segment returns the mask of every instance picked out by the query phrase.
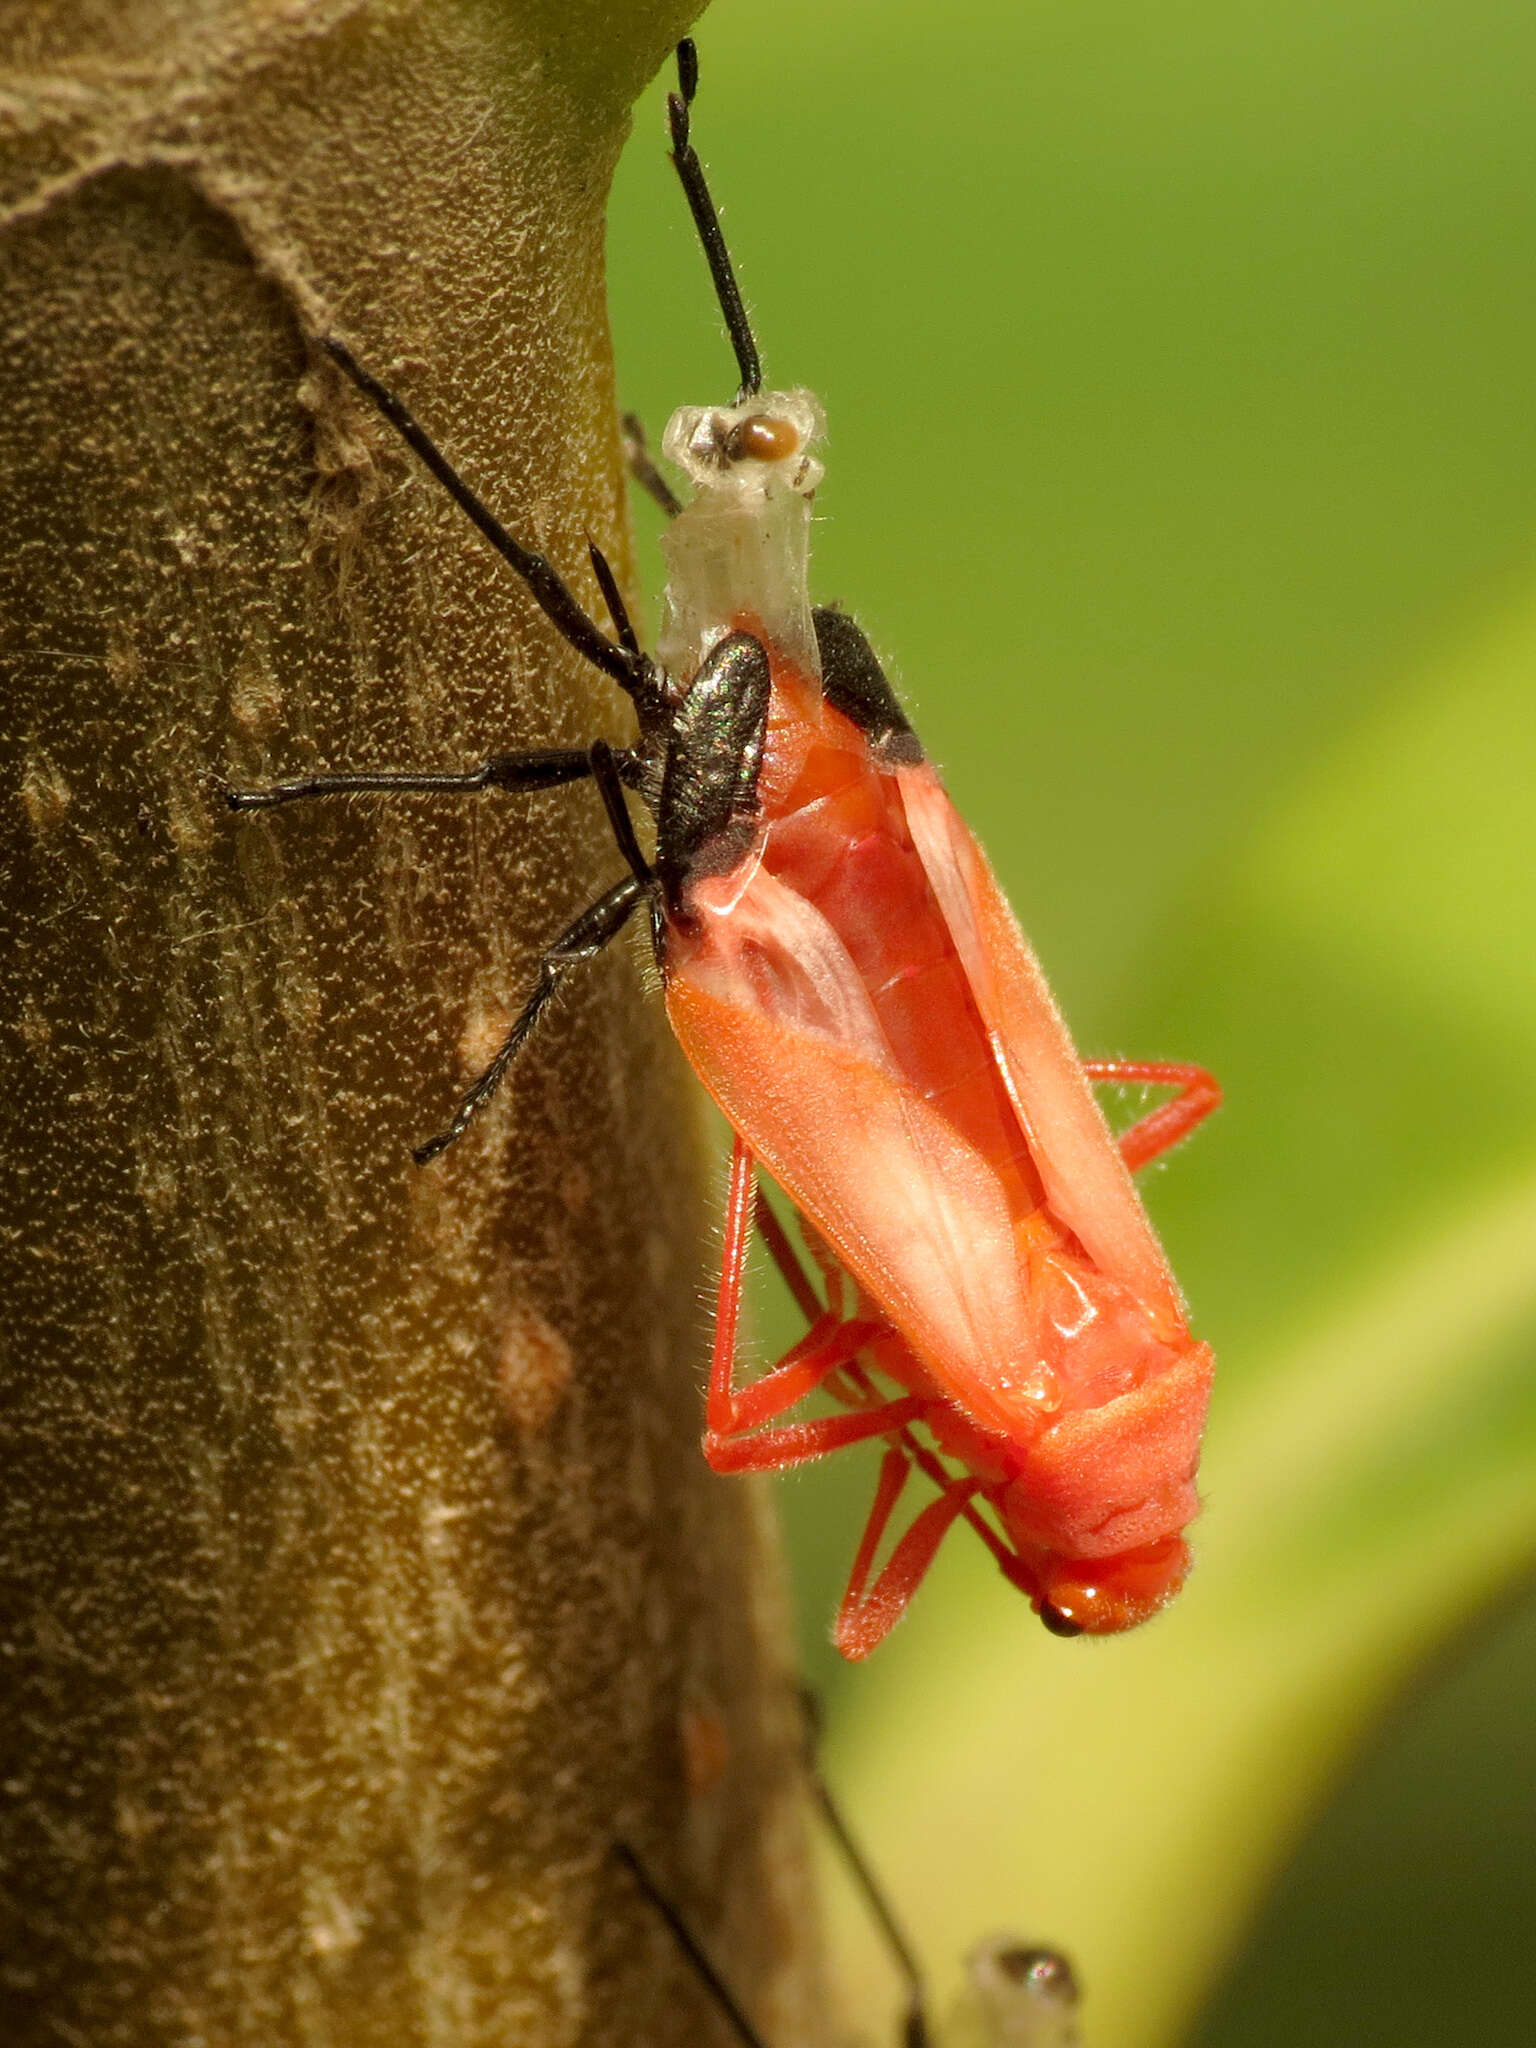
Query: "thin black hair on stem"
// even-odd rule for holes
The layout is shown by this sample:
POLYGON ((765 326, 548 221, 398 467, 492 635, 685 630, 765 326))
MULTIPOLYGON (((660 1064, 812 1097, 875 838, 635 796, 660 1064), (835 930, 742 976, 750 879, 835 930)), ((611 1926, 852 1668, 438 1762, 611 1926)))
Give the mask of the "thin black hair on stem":
POLYGON ((677 1945, 706 1985, 745 2048, 766 2048, 766 2043, 742 2010, 724 1979, 669 1897, 663 1892, 632 1847, 620 1838, 613 1842, 613 1853, 625 1866, 644 1895, 665 1923, 677 1945))
POLYGON ((737 403, 756 395, 762 388, 763 378, 760 357, 703 168, 691 141, 690 110, 698 84, 697 51, 691 39, 685 39, 676 47, 680 91, 668 95, 672 155, 708 265, 719 306, 737 362, 740 380, 737 403))

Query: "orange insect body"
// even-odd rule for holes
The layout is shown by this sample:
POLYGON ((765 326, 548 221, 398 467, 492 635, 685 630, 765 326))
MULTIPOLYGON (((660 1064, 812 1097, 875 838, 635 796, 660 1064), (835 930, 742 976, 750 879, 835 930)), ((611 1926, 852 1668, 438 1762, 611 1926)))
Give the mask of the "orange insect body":
POLYGON ((703 678, 740 648, 759 654, 766 676, 749 792, 672 885, 658 942, 669 1016, 683 1051, 736 1132, 704 1451, 718 1470, 778 1469, 873 1436, 890 1446, 834 1635, 847 1656, 865 1656, 900 1616, 953 1520, 966 1518, 1057 1633, 1111 1632, 1143 1621, 1181 1586, 1211 1374, 1130 1173, 1183 1135, 1220 1100, 1215 1082, 1198 1067, 1081 1063, 1042 973, 980 850, 950 803, 863 635, 849 618, 812 607, 807 562, 822 410, 810 393, 747 389, 733 406, 680 408, 662 444, 694 489, 663 537, 669 572, 659 655, 669 674, 703 678), (813 1324, 807 1339, 751 1387, 734 1387, 736 1332, 758 1162, 796 1206, 829 1289, 824 1307, 762 1204, 755 1208, 775 1255, 813 1324), (1172 1083, 1181 1091, 1116 1144, 1093 1095, 1092 1079, 1172 1083), (877 1551, 914 1466, 939 1485, 870 1584, 877 1551), (780 1419, 818 1387, 847 1411, 800 1422, 780 1419))
POLYGON ((1059 1627, 1106 1632, 1138 1623, 1176 1591, 1188 1563, 1181 1532, 1197 1510, 1193 1479, 1212 1372, 1209 1348, 1191 1339, 1173 1279, 1039 970, 979 851, 926 762, 881 763, 866 738, 794 664, 776 659, 759 791, 762 836, 736 868, 698 882, 664 952, 668 1014, 685 1053, 752 1157, 767 1169, 814 1230, 822 1257, 853 1284, 854 1313, 743 1396, 726 1395, 718 1370, 706 1453, 721 1470, 778 1468, 867 1435, 900 1432, 837 1635, 846 1654, 866 1655, 900 1612, 949 1523, 978 1499, 992 1507, 1005 1538, 998 1559, 1059 1627), (862 1587, 909 1456, 916 1422, 970 1475, 945 1490, 873 1596, 862 1587), (846 1395, 852 1337, 862 1356, 903 1391, 895 1404, 869 1406, 867 1384, 848 1417, 750 1432, 821 1384, 846 1395))
POLYGON ((486 1103, 568 973, 596 955, 646 906, 677 1040, 736 1133, 704 1446, 717 1470, 774 1470, 874 1437, 888 1447, 835 1632, 846 1655, 865 1656, 900 1616, 954 1520, 967 1520, 1055 1633, 1112 1632, 1141 1622, 1180 1587, 1212 1357, 1189 1333, 1182 1301, 1130 1177, 1216 1107, 1220 1089, 1195 1066, 1081 1062, 1015 918, 911 729, 868 641, 849 617, 811 604, 807 561, 822 409, 808 391, 763 393, 759 358, 688 128, 697 63, 684 42, 671 114, 674 153, 742 375, 734 405, 680 408, 663 445, 693 489, 680 505, 636 443, 631 465, 668 510, 666 619, 654 659, 641 649, 606 560, 590 556, 618 638, 599 629, 552 566, 503 527, 397 400, 332 336, 323 344, 511 565, 563 637, 631 696, 639 722, 632 747, 529 748, 462 771, 324 773, 228 797, 241 810, 363 791, 533 790, 593 779, 629 870, 546 949, 524 1010, 446 1130, 415 1153, 424 1164, 451 1144, 486 1103), (750 1387, 733 1384, 739 1307, 753 1216, 812 1326, 804 1340, 750 1387), (1179 1092, 1116 1142, 1098 1109, 1092 1082, 1172 1084, 1179 1092), (823 1301, 755 1186, 760 1161, 794 1204, 827 1286, 823 1301), (876 1573, 875 1559, 913 1469, 938 1486, 876 1573), (655 861, 641 849, 628 807, 632 794, 655 816, 655 861), (797 1422, 782 1418, 818 1388, 843 1411, 797 1422))

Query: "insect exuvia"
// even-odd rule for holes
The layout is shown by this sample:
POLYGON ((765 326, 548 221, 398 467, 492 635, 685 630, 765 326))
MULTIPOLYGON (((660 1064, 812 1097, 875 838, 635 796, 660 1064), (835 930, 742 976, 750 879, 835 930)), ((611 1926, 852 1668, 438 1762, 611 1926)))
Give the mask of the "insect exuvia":
POLYGON ((331 337, 323 345, 513 567, 557 630, 631 698, 639 728, 632 746, 511 752, 466 771, 330 773, 228 796, 237 809, 258 809, 347 792, 529 790, 593 779, 628 870, 551 943, 507 1040, 418 1162, 441 1153, 482 1109, 565 978, 646 909, 672 1026, 691 1065, 735 1131, 703 1449, 717 1471, 779 1470, 863 1440, 887 1445, 872 1506, 834 1631, 844 1655, 866 1656, 904 1611, 952 1523, 967 1521, 1055 1634, 1118 1632, 1147 1618, 1182 1585, 1212 1358, 1197 1339, 1130 1174, 1185 1136, 1220 1100, 1214 1079, 1193 1065, 1081 1061, 1017 922, 910 726, 866 636, 849 616, 810 602, 807 549, 821 408, 808 391, 764 392, 758 352, 689 129, 697 60, 685 41, 670 110, 673 152, 740 370, 734 403, 679 408, 662 444, 693 492, 680 506, 633 438, 631 467, 669 509, 665 621, 654 658, 641 649, 606 561, 590 551, 614 635, 594 623, 550 563, 515 540, 454 471, 403 405, 331 337), (747 1388, 733 1383, 740 1300, 754 1219, 811 1326, 801 1343, 747 1388), (1115 1141, 1092 1094, 1094 1082, 1172 1085, 1178 1092, 1115 1141), (797 1211, 820 1292, 756 1186, 761 1164, 797 1211), (875 1567, 899 1500, 915 1469, 938 1488, 875 1567), (643 852, 628 806, 633 795, 654 820, 655 858, 643 852), (842 1412, 783 1420, 816 1389, 842 1412))

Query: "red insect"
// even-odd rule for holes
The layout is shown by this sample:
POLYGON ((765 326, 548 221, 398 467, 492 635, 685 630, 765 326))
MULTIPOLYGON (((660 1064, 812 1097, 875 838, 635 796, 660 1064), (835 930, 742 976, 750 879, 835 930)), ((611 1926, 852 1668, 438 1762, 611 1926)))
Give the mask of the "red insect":
POLYGON ((697 65, 684 42, 671 109, 673 151, 742 374, 735 404, 677 411, 663 443, 694 489, 681 507, 632 433, 631 466, 669 510, 667 616, 654 661, 641 651, 608 566, 594 548, 591 563, 618 637, 602 633, 548 563, 513 539, 456 474, 402 405, 332 339, 324 345, 511 563, 563 636, 629 693, 640 721, 635 745, 503 755, 467 773, 321 775, 229 797, 241 809, 357 790, 533 789, 593 777, 630 871, 555 940, 508 1040, 421 1161, 450 1144, 489 1098, 563 978, 647 905, 671 1023, 685 1054, 736 1132, 704 1447, 717 1471, 775 1471, 872 1438, 888 1446, 834 1635, 845 1656, 864 1657, 902 1614, 952 1523, 967 1520, 1054 1633, 1115 1632, 1147 1619, 1183 1582, 1212 1355, 1190 1335, 1181 1298, 1130 1175, 1186 1135, 1220 1100, 1215 1080, 1197 1066, 1080 1061, 1019 925, 905 718, 867 638, 848 616, 810 605, 806 569, 820 407, 807 391, 763 394, 758 354, 688 127, 697 65), (743 1390, 733 1384, 740 1301, 753 1216, 812 1327, 775 1367, 743 1390), (1179 1092, 1115 1142, 1093 1097, 1092 1082, 1172 1084, 1179 1092), (759 1163, 792 1201, 826 1288, 820 1296, 755 1186, 759 1163), (875 1562, 914 1467, 937 1486, 876 1573, 875 1562), (625 792, 637 794, 655 818, 655 862, 640 850, 625 792), (794 1422, 782 1419, 816 1389, 843 1411, 794 1422))

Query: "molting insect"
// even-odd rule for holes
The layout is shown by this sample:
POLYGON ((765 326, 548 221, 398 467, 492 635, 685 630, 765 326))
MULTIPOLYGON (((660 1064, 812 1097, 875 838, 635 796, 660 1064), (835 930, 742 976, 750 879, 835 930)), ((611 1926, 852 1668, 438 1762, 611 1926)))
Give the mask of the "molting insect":
POLYGON ((465 772, 320 774, 228 797, 242 811, 349 792, 535 790, 592 778, 628 870, 548 947, 506 1042, 417 1161, 442 1153, 485 1105, 562 982, 646 910, 676 1038, 735 1132, 703 1449, 717 1471, 779 1470, 864 1440, 887 1446, 834 1634, 845 1656, 866 1656, 904 1611, 950 1526, 966 1521, 1055 1634, 1112 1633, 1145 1620, 1182 1585, 1212 1358, 1198 1340, 1130 1175, 1185 1136, 1221 1099, 1213 1078, 1193 1065, 1080 1061, 1037 963, 979 848, 956 813, 860 627, 809 599, 808 541, 821 409, 808 391, 763 392, 759 355, 690 132, 697 60, 685 41, 670 110, 673 153, 740 371, 735 403, 678 409, 662 445, 692 489, 681 506, 631 432, 631 467, 668 509, 666 618, 654 658, 642 651, 607 562, 590 550, 614 635, 595 624, 549 562, 517 541, 463 482, 403 405, 334 338, 323 345, 516 571, 558 632, 630 697, 639 725, 634 745, 511 752, 465 772), (739 1308, 754 1221, 811 1327, 777 1365, 743 1389, 734 1384, 739 1308), (1093 1083, 1169 1085, 1178 1091, 1115 1141, 1093 1096, 1093 1083), (756 1185, 760 1165, 794 1205, 819 1288, 756 1185), (938 1488, 875 1567, 912 1472, 938 1488), (643 852, 628 806, 633 795, 655 821, 655 859, 643 852), (818 1389, 840 1412, 784 1419, 818 1389))

